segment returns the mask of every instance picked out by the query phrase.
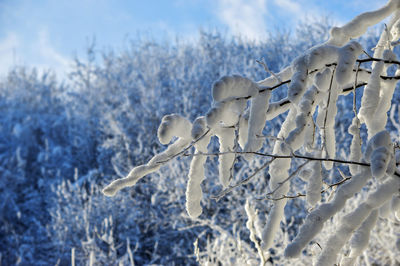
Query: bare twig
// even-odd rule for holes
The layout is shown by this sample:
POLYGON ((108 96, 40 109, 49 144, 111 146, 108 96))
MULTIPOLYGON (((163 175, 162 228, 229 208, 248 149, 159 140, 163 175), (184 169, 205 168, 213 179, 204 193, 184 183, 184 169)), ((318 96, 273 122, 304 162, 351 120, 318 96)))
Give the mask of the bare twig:
MULTIPOLYGON (((235 129, 234 133, 235 133, 234 145, 233 149, 235 152, 238 151, 239 145, 238 138, 239 140, 239 126, 240 120, 242 115, 240 115, 238 119, 238 121, 235 125, 235 129)), ((229 180, 230 182, 233 178, 234 172, 234 166, 236 162, 237 158, 237 153, 234 153, 235 156, 229 171, 230 171, 230 175, 229 180)))
POLYGON ((357 82, 358 74, 360 67, 361 63, 359 62, 357 65, 356 73, 355 74, 355 78, 353 93, 353 110, 355 117, 357 117, 357 113, 356 100, 356 94, 357 82))
POLYGON ((370 57, 372 58, 360 59, 356 59, 358 60, 355 62, 363 63, 376 61, 374 62, 383 62, 387 64, 393 64, 400 65, 400 61, 394 60, 387 60, 378 58, 374 58, 370 57))
POLYGON ((263 58, 260 62, 260 60, 256 60, 256 62, 263 66, 264 70, 268 73, 272 75, 280 84, 282 81, 275 73, 270 70, 264 61, 264 60, 263 58))
MULTIPOLYGON (((354 161, 340 159, 332 158, 327 158, 315 157, 297 154, 295 153, 290 154, 292 155, 282 155, 266 153, 257 152, 241 151, 242 152, 237 152, 235 153, 242 154, 251 154, 264 157, 271 157, 276 159, 283 158, 293 159, 293 158, 310 160, 311 161, 324 161, 345 164, 351 164, 358 165, 366 167, 371 167, 370 163, 354 161)), ((226 154, 233 153, 231 152, 224 152, 220 153, 210 153, 182 154, 184 156, 220 156, 226 154)), ((400 177, 400 171, 396 171, 394 174, 395 176, 400 177)))
POLYGON ((326 151, 326 124, 328 115, 330 100, 331 99, 332 87, 336 66, 335 66, 332 72, 332 74, 330 82, 329 91, 326 107, 326 111, 324 119, 324 123, 322 128, 321 137, 321 145, 322 149, 326 151))
POLYGON ((259 199, 260 200, 266 200, 264 199, 270 200, 277 201, 285 199, 293 199, 301 197, 305 197, 306 195, 307 194, 299 193, 296 195, 283 195, 280 197, 276 198, 272 198, 268 196, 268 195, 264 197, 259 199))
POLYGON ((321 193, 323 193, 327 192, 330 188, 341 185, 342 184, 351 179, 353 177, 346 177, 340 181, 337 182, 328 186, 328 187, 321 191, 321 193))
POLYGON ((275 159, 276 158, 273 158, 269 161, 268 161, 263 165, 259 168, 251 175, 235 184, 230 186, 222 191, 217 195, 211 196, 211 198, 216 200, 217 202, 227 194, 236 188, 245 184, 246 184, 261 171, 269 166, 275 159))
MULTIPOLYGON (((283 195, 277 198, 271 198, 268 193, 266 196, 257 198, 259 200, 265 200, 265 199, 269 200, 278 201, 284 199, 293 199, 306 196, 306 194, 301 193, 297 193, 297 195, 283 195)), ((322 190, 321 189, 321 194, 322 194, 326 192, 333 187, 338 186, 344 183, 352 178, 353 177, 344 177, 342 180, 332 184, 328 185, 328 187, 322 190)))
POLYGON ((274 194, 276 192, 287 182, 293 177, 296 176, 299 171, 306 165, 311 161, 306 161, 301 165, 294 171, 284 180, 281 182, 279 182, 277 187, 270 192, 266 194, 267 197, 274 194))
POLYGON ((387 40, 389 50, 392 50, 390 38, 390 34, 391 35, 389 31, 388 27, 386 23, 384 23, 385 29, 387 40))

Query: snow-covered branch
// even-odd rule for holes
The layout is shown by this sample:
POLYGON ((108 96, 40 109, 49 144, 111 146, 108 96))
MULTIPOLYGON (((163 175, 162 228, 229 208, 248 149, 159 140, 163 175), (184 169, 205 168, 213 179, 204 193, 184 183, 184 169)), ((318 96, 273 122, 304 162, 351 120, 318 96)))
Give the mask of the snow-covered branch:
POLYGON ((271 176, 268 182, 269 191, 264 198, 273 200, 263 231, 257 236, 254 227, 254 212, 247 201, 245 209, 249 218, 247 226, 251 233, 250 239, 254 242, 263 262, 284 219, 284 209, 288 199, 306 196, 307 204, 314 208, 307 216, 296 237, 285 249, 285 256, 289 258, 298 257, 307 246, 323 229, 325 222, 343 210, 349 200, 369 184, 370 180, 377 183, 377 190, 370 193, 366 201, 344 217, 337 231, 329 238, 317 260, 317 265, 331 265, 337 263, 340 250, 354 234, 349 262, 361 254, 368 242, 370 232, 376 223, 377 209, 393 198, 393 205, 398 214, 399 199, 395 197, 399 190, 400 178, 391 136, 386 130, 387 116, 400 73, 400 63, 391 48, 399 39, 400 0, 390 0, 386 5, 375 11, 363 13, 341 27, 332 27, 329 40, 306 51, 279 73, 272 73, 264 62, 259 62, 271 76, 258 82, 238 75, 221 77, 212 87, 212 108, 192 123, 185 118, 175 114, 164 116, 158 131, 159 141, 164 145, 176 139, 166 150, 156 155, 146 164, 134 168, 127 177, 114 181, 103 190, 104 195, 112 196, 124 187, 132 186, 142 177, 155 171, 178 156, 191 157, 186 194, 186 208, 190 217, 195 218, 202 214, 202 191, 201 184, 205 178, 206 161, 208 157, 219 156, 219 181, 222 187, 221 192, 212 198, 218 201, 236 188, 253 181, 257 173, 266 172, 271 176), (338 113, 337 103, 340 96, 353 92, 352 105, 353 119, 348 131, 352 138, 348 158, 337 159, 338 113), (362 58, 364 47, 354 39, 365 34, 366 29, 393 15, 376 46, 373 57, 362 58), (332 201, 321 196, 328 189, 323 189, 323 172, 332 172, 345 165, 352 176, 328 186, 337 188, 332 201), (238 156, 250 163, 256 156, 269 157, 268 161, 241 180, 232 185, 238 156), (272 143, 262 133, 277 116, 285 119, 272 143), (295 196, 289 196, 290 182, 298 174, 307 184, 305 193, 298 192, 295 196), (277 101, 270 100, 276 89, 284 90, 287 84, 287 96, 277 101), (208 152, 208 146, 214 135, 219 141, 219 152, 208 152), (356 91, 363 86, 361 105, 357 111, 356 91), (362 146, 362 124, 366 125, 368 143, 362 146), (371 70, 360 66, 371 61, 371 70), (395 70, 395 74, 388 70, 392 65, 395 70), (298 165, 298 159, 304 160, 302 165, 298 165), (271 152, 265 151, 272 148, 271 152))

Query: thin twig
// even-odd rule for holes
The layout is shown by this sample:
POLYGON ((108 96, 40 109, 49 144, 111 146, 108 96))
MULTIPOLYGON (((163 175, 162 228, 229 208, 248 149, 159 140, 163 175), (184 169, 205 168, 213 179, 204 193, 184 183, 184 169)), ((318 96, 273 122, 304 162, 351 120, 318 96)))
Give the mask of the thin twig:
POLYGON ((357 117, 357 113, 356 100, 356 94, 357 82, 358 74, 361 63, 359 62, 357 65, 356 73, 355 74, 355 78, 353 93, 353 110, 355 117, 357 117))
POLYGON ((293 199, 301 197, 305 197, 307 195, 305 194, 299 193, 296 195, 283 195, 280 197, 276 198, 272 198, 268 196, 266 196, 262 198, 258 199, 261 200, 266 200, 264 199, 270 200, 277 201, 285 199, 293 199))
POLYGON ((308 161, 305 162, 301 165, 293 172, 284 180, 278 183, 278 186, 272 191, 266 194, 267 197, 274 194, 277 191, 287 182, 293 177, 296 176, 299 171, 306 165, 311 161, 306 160, 308 161))
POLYGON ((374 61, 375 62, 383 62, 387 64, 393 64, 400 65, 400 61, 394 60, 387 60, 378 58, 374 58, 370 57, 372 58, 361 59, 357 59, 356 62, 363 63, 374 61))
MULTIPOLYGON (((235 125, 235 129, 234 133, 235 133, 234 145, 233 149, 234 151, 238 151, 239 145, 238 138, 239 140, 239 125, 242 114, 240 114, 238 120, 238 121, 235 125)), ((229 171, 230 171, 229 183, 233 178, 234 172, 234 166, 236 162, 237 158, 237 153, 234 153, 235 156, 229 171)))
POLYGON ((366 56, 367 55, 368 58, 371 59, 372 59, 372 55, 371 57, 363 48, 363 52, 366 56))
POLYGON ((264 64, 264 60, 263 58, 260 62, 260 60, 256 60, 257 63, 261 64, 266 72, 270 74, 280 83, 283 81, 275 74, 275 73, 270 70, 266 64, 265 62, 264 64))
POLYGON ((321 134, 321 145, 322 149, 326 151, 326 124, 328 115, 330 100, 332 91, 332 87, 334 76, 336 70, 336 66, 335 66, 332 72, 332 74, 329 87, 329 92, 327 101, 325 117, 324 118, 324 122, 321 134))
POLYGON ((259 168, 251 175, 235 184, 230 186, 222 191, 217 195, 211 196, 211 198, 216 200, 217 202, 227 194, 233 190, 238 187, 246 184, 261 171, 269 166, 269 164, 273 162, 276 159, 274 158, 273 158, 269 161, 268 161, 263 165, 259 168))
MULTIPOLYGON (((296 194, 298 195, 283 195, 280 197, 276 198, 272 198, 267 194, 266 196, 257 198, 259 200, 265 200, 265 199, 269 200, 278 201, 284 199, 293 199, 306 196, 306 194, 300 193, 296 194)), ((333 184, 328 185, 328 187, 322 190, 321 189, 321 194, 322 194, 328 191, 330 188, 341 185, 342 184, 351 179, 351 177, 346 177, 340 181, 333 184)))
POLYGON ((321 193, 325 193, 326 192, 331 188, 337 186, 338 186, 351 179, 353 177, 345 177, 345 178, 340 181, 339 181, 336 183, 329 185, 328 187, 321 191, 321 193))
POLYGON ((384 23, 386 35, 387 39, 388 47, 390 51, 392 50, 390 38, 390 35, 388 27, 386 23, 384 23))
MULTIPOLYGON (((244 151, 240 151, 242 152, 237 152, 235 153, 242 154, 251 154, 264 157, 269 157, 277 159, 282 158, 286 158, 290 159, 291 158, 304 159, 312 161, 324 161, 345 164, 351 164, 369 167, 372 165, 370 163, 354 161, 332 158, 328 158, 314 157, 302 155, 294 153, 290 155, 282 155, 266 153, 256 152, 244 151)), ((220 153, 209 153, 183 154, 183 156, 219 156, 231 153, 233 152, 222 152, 220 153)), ((396 171, 393 175, 400 177, 400 171, 396 171)))

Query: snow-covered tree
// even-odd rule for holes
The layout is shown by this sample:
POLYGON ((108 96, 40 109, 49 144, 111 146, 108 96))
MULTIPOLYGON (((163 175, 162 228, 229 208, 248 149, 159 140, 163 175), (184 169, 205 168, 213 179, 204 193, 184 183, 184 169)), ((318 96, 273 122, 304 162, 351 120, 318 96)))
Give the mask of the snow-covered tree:
MULTIPOLYGON (((249 219, 246 225, 250 232, 250 238, 258 252, 262 264, 271 256, 270 249, 279 234, 280 225, 284 218, 284 208, 292 198, 305 197, 309 210, 303 224, 292 241, 285 246, 284 253, 285 258, 297 258, 324 229, 328 221, 337 218, 336 228, 330 232, 326 242, 322 244, 322 251, 315 252, 315 265, 353 264, 366 248, 372 231, 376 226, 379 217, 386 219, 400 219, 400 172, 396 166, 399 162, 398 135, 390 133, 388 114, 397 82, 400 78, 400 62, 393 50, 400 42, 400 0, 390 0, 382 8, 359 15, 341 27, 333 27, 330 31, 330 37, 326 42, 310 48, 277 74, 270 71, 264 62, 260 62, 271 76, 257 82, 239 75, 223 76, 212 85, 212 106, 210 110, 192 121, 178 114, 165 115, 157 131, 159 141, 168 147, 145 164, 133 168, 127 176, 116 180, 104 188, 103 193, 107 196, 113 196, 121 189, 135 185, 141 178, 156 171, 179 156, 192 158, 188 175, 186 195, 186 209, 190 217, 197 219, 202 213, 202 185, 208 158, 218 157, 219 182, 222 188, 213 198, 219 200, 235 189, 250 182, 259 172, 266 171, 268 175, 268 189, 262 196, 256 195, 246 203, 245 209, 249 219), (344 157, 339 156, 336 140, 340 130, 337 104, 342 95, 352 97, 353 119, 347 131, 351 140, 349 154, 344 157), (357 39, 365 34, 368 28, 379 23, 390 16, 371 56, 357 39), (268 200, 273 203, 265 222, 257 222, 256 212, 251 204, 255 200, 268 200), (259 158, 270 158, 263 164, 245 177, 238 176, 244 166, 259 158), (306 190, 290 195, 290 182, 297 176, 306 182, 306 190), (264 135, 265 130, 273 120, 283 116, 284 120, 275 136, 264 135), (365 199, 359 200, 356 206, 337 219, 338 216, 361 191, 367 191, 365 199), (343 179, 335 183, 325 184, 324 176, 340 174, 343 179), (287 86, 287 96, 278 100, 274 96, 274 90, 287 86), (219 152, 209 152, 208 147, 215 137, 219 140, 219 152), (348 254, 340 255, 343 247, 348 243, 348 254), (262 231, 257 223, 263 224, 262 231), (357 97, 361 92, 362 98, 357 97)), ((399 239, 399 232, 393 232, 395 238, 399 239)))

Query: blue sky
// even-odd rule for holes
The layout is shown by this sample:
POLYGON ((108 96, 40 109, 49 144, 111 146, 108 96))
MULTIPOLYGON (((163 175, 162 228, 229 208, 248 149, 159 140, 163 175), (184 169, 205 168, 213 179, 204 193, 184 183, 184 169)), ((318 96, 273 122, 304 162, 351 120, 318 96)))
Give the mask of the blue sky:
POLYGON ((120 49, 128 45, 129 40, 136 38, 139 34, 162 40, 178 37, 189 40, 195 38, 199 29, 219 29, 230 34, 240 34, 248 39, 257 40, 263 39, 268 31, 273 31, 279 28, 292 29, 299 21, 327 15, 338 25, 345 23, 361 12, 372 10, 385 4, 386 0, 197 0, 112 0, 0 0, 0 77, 4 77, 10 68, 15 65, 35 66, 40 69, 53 68, 59 76, 63 77, 63 73, 70 65, 75 55, 82 57, 87 46, 91 39, 95 36, 97 49, 120 49))

